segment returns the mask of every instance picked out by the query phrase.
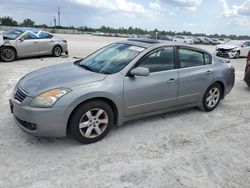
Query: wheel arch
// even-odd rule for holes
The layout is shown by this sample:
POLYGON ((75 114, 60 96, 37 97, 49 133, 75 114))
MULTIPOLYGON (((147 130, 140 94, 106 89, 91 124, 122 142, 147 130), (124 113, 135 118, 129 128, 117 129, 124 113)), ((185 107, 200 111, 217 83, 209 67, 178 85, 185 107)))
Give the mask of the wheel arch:
POLYGON ((71 119, 73 115, 79 108, 79 107, 85 103, 92 101, 100 100, 107 103, 111 108, 114 114, 114 124, 117 125, 118 121, 118 116, 119 114, 118 109, 116 103, 112 100, 106 97, 93 97, 95 98, 90 98, 83 101, 76 105, 74 109, 71 112, 69 117, 67 121, 67 133, 69 130, 69 126, 71 119))
POLYGON ((221 81, 218 80, 218 81, 213 82, 216 83, 220 85, 222 92, 221 98, 222 100, 225 96, 225 84, 221 81))
POLYGON ((17 51, 15 47, 10 45, 9 46, 7 45, 2 45, 1 47, 0 45, 0 49, 7 47, 8 48, 12 48, 15 52, 17 56, 18 56, 18 55, 17 51))

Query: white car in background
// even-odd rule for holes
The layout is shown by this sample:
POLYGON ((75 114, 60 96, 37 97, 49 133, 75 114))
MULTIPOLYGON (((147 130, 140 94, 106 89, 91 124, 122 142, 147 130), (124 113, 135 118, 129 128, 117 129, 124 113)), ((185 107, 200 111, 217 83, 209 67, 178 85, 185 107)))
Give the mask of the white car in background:
POLYGON ((216 46, 216 51, 217 51, 216 55, 220 57, 227 58, 236 58, 236 59, 240 57, 247 57, 247 55, 250 49, 250 40, 232 40, 225 43, 226 44, 221 44, 216 46))
POLYGON ((173 39, 174 42, 184 43, 189 44, 194 44, 194 40, 186 36, 175 36, 173 39))

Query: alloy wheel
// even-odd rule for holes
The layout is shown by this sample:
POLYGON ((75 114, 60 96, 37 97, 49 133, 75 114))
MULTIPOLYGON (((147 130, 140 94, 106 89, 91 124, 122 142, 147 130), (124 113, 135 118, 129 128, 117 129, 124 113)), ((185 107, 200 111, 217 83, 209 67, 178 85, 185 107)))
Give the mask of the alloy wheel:
POLYGON ((103 133, 107 127, 109 121, 107 113, 102 109, 98 108, 96 108, 88 111, 83 115, 79 123, 79 130, 82 135, 83 136, 87 138, 93 138, 97 137, 103 133))
POLYGON ((216 106, 220 99, 220 92, 218 88, 217 87, 213 87, 213 89, 212 87, 208 93, 206 100, 206 103, 209 108, 212 108, 216 106))
POLYGON ((14 51, 8 48, 5 48, 1 50, 1 59, 7 62, 9 62, 13 60, 14 60, 15 56, 15 55, 14 51))

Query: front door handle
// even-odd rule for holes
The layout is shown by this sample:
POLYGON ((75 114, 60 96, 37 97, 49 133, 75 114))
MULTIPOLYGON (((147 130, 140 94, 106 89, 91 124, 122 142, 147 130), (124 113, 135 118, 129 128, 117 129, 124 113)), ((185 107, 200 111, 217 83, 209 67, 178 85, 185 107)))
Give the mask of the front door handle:
POLYGON ((212 73, 214 72, 209 70, 204 73, 207 75, 209 75, 214 74, 212 73))

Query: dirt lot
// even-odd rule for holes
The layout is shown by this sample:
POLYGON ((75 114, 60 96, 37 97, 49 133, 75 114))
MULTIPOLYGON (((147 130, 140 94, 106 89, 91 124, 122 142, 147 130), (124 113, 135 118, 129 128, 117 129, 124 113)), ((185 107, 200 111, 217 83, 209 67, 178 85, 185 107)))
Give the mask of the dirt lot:
MULTIPOLYGON (((0 122, 0 187, 81 187, 85 188, 100 187, 139 187, 143 188, 148 187, 166 188, 195 187, 215 188, 220 187, 227 188, 250 187, 250 91, 243 81, 245 58, 237 60, 230 60, 236 69, 236 81, 234 89, 221 103, 217 109, 207 114, 197 109, 192 109, 175 112, 130 122, 123 126, 116 128, 104 139, 97 143, 89 145, 81 145, 72 138, 35 138, 21 131, 15 124, 8 105, 8 99, 14 86, 23 75, 33 70, 46 66, 72 60, 74 56, 83 57, 92 51, 109 43, 121 39, 73 35, 62 35, 68 40, 70 57, 66 58, 57 58, 49 57, 22 59, 12 63, 0 63, 0 95, 1 101, 0 122)), ((207 46, 209 50, 213 51, 215 47, 207 46)))

